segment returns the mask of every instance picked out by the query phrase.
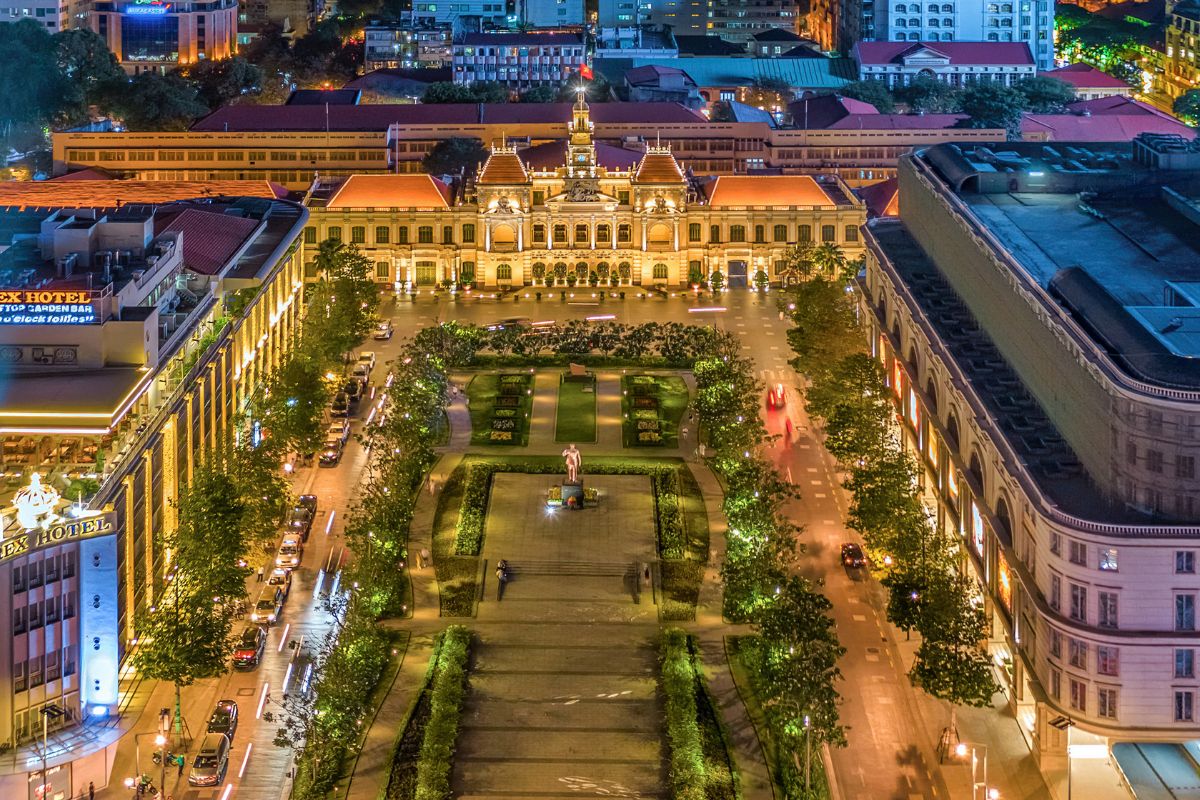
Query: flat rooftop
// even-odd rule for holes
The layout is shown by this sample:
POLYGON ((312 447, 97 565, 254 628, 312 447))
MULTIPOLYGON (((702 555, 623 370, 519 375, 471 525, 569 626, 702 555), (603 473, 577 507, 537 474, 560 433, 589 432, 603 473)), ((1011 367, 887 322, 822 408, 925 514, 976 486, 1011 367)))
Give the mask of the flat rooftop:
POLYGON ((0 433, 16 430, 28 431, 65 428, 102 433, 117 423, 134 400, 144 392, 153 377, 153 373, 138 367, 105 367, 100 369, 10 373, 0 371, 0 433))

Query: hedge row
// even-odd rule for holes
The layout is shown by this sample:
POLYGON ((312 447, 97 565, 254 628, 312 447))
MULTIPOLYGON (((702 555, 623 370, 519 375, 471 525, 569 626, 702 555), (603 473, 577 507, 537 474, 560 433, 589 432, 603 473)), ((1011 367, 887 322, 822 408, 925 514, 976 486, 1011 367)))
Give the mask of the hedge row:
POLYGON ((452 797, 450 782, 453 757, 466 691, 467 664, 470 650, 471 632, 463 626, 450 626, 441 635, 440 653, 433 674, 430 695, 430 711, 417 763, 416 800, 448 800, 452 797))
POLYGON ((455 554, 460 555, 477 556, 481 553, 492 474, 497 470, 489 462, 475 462, 467 465, 464 481, 463 498, 455 533, 455 554))
POLYGON ((658 469, 652 475, 658 527, 660 553, 664 559, 679 559, 685 557, 687 542, 687 534, 680 502, 679 470, 671 469, 658 469))

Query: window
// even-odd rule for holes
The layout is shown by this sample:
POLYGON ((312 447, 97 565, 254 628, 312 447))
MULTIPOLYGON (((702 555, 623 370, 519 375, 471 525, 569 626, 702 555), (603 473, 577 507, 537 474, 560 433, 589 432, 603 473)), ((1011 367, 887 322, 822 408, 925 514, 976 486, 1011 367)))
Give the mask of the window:
POLYGON ((28 585, 31 589, 40 587, 42 584, 42 562, 38 561, 33 561, 27 566, 28 585))
POLYGON ((1119 675, 1119 648, 1101 645, 1097 645, 1096 652, 1096 670, 1099 674, 1109 676, 1115 676, 1119 675))
POLYGON ((1086 642, 1070 637, 1068 640, 1068 661, 1071 666, 1083 670, 1087 670, 1087 666, 1088 646, 1086 642))
POLYGON ((450 225, 445 225, 443 228, 443 235, 442 233, 443 244, 454 244, 454 228, 450 225))
POLYGON ((418 229, 418 243, 427 244, 433 243, 433 226, 420 226, 418 229))
POLYGON ((536 206, 543 205, 545 200, 545 195, 544 191, 534 191, 532 204, 536 206))
MULTIPOLYGON (((532 230, 532 234, 534 243, 544 243, 546 235, 546 228, 544 224, 534 224, 532 230)), ((465 228, 464 226, 464 241, 466 241, 465 228)))
POLYGON ((710 225, 710 243, 718 243, 721 241, 720 230, 720 225, 710 225))
POLYGON ((773 225, 773 240, 776 242, 787 242, 787 225, 785 224, 773 225))
POLYGON ((1050 653, 1053 658, 1062 658, 1062 636, 1061 632, 1055 629, 1051 629, 1050 644, 1050 653))
POLYGON ((575 237, 575 241, 578 243, 587 243, 589 240, 589 226, 586 224, 577 224, 574 231, 575 237))
POLYGON ((745 242, 745 227, 741 225, 731 225, 729 231, 729 242, 745 242))
POLYGON ((1117 690, 1112 688, 1107 688, 1101 687, 1097 689, 1097 713, 1101 718, 1115 719, 1117 715, 1117 690))
POLYGON ((1087 595, 1088 591, 1086 587, 1071 583, 1070 586, 1070 606, 1069 615, 1071 619, 1082 622, 1087 622, 1087 603, 1088 599, 1087 595))
POLYGON ((561 243, 565 243, 567 239, 567 227, 563 224, 557 224, 553 226, 553 241, 561 243))
POLYGON ((690 223, 688 229, 688 238, 689 242, 700 242, 702 235, 702 227, 700 223, 690 223))
POLYGON ((331 226, 327 228, 327 239, 338 241, 342 241, 342 230, 340 226, 331 226))
POLYGON ((608 224, 598 224, 596 232, 596 240, 597 244, 609 244, 611 241, 611 226, 608 224))
POLYGON ((1159 473, 1163 472, 1163 455, 1161 451, 1151 449, 1147 451, 1147 468, 1150 472, 1159 473))
POLYGON ((630 193, 627 191, 618 191, 617 197, 620 205, 630 205, 630 193))
POLYGON ((798 238, 800 242, 812 242, 812 225, 798 225, 798 238))
POLYGON ((45 624, 49 625, 57 622, 59 618, 59 599, 56 597, 49 597, 44 602, 44 618, 45 624))
POLYGON ((409 230, 407 226, 400 226, 397 231, 397 243, 402 244, 409 244, 409 230))
POLYGON ((658 280, 666 280, 668 276, 668 269, 666 264, 658 263, 653 266, 653 279, 658 280))
MULTIPOLYGON (((462 233, 462 243, 475 243, 475 236, 476 230, 475 225, 471 223, 463 224, 462 233)), ((543 228, 543 237, 544 235, 544 226, 543 228)))
POLYGON ((848 243, 854 243, 858 242, 858 227, 855 225, 846 225, 844 229, 844 241, 848 243))
POLYGON ((317 231, 315 227, 311 226, 307 226, 304 231, 304 244, 316 244, 317 240, 317 231))
POLYGON ((1082 712, 1086 712, 1086 705, 1087 687, 1086 683, 1072 678, 1070 681, 1070 705, 1071 709, 1082 712))
POLYGON ((822 241, 828 243, 836 241, 836 227, 832 225, 823 225, 821 228, 822 241))
POLYGON ((1137 446, 1132 440, 1127 443, 1126 454, 1127 462, 1131 465, 1136 465, 1138 457, 1137 446))
POLYGON ((1176 649, 1174 652, 1174 678, 1195 678, 1195 651, 1191 649, 1176 649))
POLYGON ((27 608, 23 605, 13 609, 13 634, 19 634, 24 633, 27 628, 27 608))
POLYGON ((1087 549, 1085 544, 1072 540, 1069 543, 1069 561, 1074 564, 1087 566, 1087 549))
POLYGON ((12 574, 12 582, 13 594, 17 594, 26 590, 25 577, 25 571, 24 566, 14 566, 12 574))
POLYGON ((1176 722, 1192 722, 1194 718, 1194 692, 1189 690, 1183 690, 1174 692, 1174 718, 1176 722))
POLYGON ((1100 591, 1098 594, 1098 626, 1105 628, 1112 628, 1114 629, 1118 627, 1118 596, 1116 592, 1112 591, 1100 591))
POLYGON ((67 579, 75 577, 75 562, 76 556, 74 552, 68 552, 63 554, 63 578, 67 579))
POLYGON ((1051 553, 1058 556, 1061 556, 1062 548, 1062 538, 1060 534, 1051 531, 1050 536, 1050 544, 1049 544, 1051 553))
POLYGON ((45 659, 45 673, 47 681, 57 680, 60 676, 60 664, 58 651, 54 651, 46 654, 45 659))
POLYGON ((14 664, 13 675, 13 688, 14 692, 21 692, 25 691, 27 687, 26 676, 26 663, 24 661, 14 664))
POLYGON ((39 602, 34 602, 27 605, 28 621, 28 626, 31 631, 42 627, 42 604, 39 602))
POLYGON ((1116 548, 1107 548, 1100 551, 1098 566, 1101 571, 1118 571, 1118 552, 1116 548))
POLYGON ((1057 701, 1061 696, 1061 673, 1057 668, 1049 668, 1049 692, 1057 701))
POLYGON ((765 236, 765 226, 761 225, 755 225, 755 236, 754 241, 757 243, 761 243, 766 241, 765 236))
POLYGON ((74 592, 67 592, 62 599, 62 619, 66 620, 71 619, 75 616, 75 602, 76 596, 74 592))
POLYGON ((512 265, 505 263, 497 265, 496 276, 497 281, 512 281, 512 265))
POLYGON ((1175 473, 1177 478, 1182 478, 1191 479, 1195 477, 1195 458, 1191 456, 1178 455, 1176 459, 1175 473))
POLYGON ((362 244, 366 242, 365 227, 363 226, 353 226, 351 229, 351 243, 358 244, 362 244))
POLYGON ((1175 572, 1178 574, 1195 574, 1195 553, 1192 551, 1175 551, 1175 572))
POLYGON ((617 229, 618 235, 618 243, 629 243, 632 239, 632 230, 630 224, 620 224, 617 229))
POLYGON ((388 262, 380 261, 375 263, 375 272, 376 278, 386 280, 389 275, 389 267, 388 262))
POLYGON ((1195 594, 1176 594, 1175 599, 1175 606, 1174 629, 1178 631, 1188 631, 1195 630, 1195 594))
POLYGON ((390 240, 390 228, 387 226, 377 226, 375 229, 375 240, 376 244, 388 244, 390 240))
POLYGON ((1050 584, 1050 594, 1048 601, 1052 609, 1059 611, 1061 606, 1061 577, 1052 573, 1050 584))

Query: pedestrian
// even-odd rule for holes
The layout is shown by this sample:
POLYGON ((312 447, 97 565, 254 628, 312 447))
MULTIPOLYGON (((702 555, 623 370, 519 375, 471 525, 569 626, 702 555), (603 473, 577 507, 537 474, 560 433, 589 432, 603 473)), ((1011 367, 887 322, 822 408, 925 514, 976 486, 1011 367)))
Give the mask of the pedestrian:
POLYGON ((255 582, 262 583, 264 580, 264 567, 260 565, 257 570, 257 581, 255 582))
POLYGON ((426 548, 422 548, 419 552, 419 566, 423 569, 427 567, 431 564, 431 552, 426 548))
POLYGON ((787 436, 787 440, 790 444, 793 438, 793 429, 792 422, 789 416, 785 421, 785 428, 787 436))
POLYGON ((95 789, 94 786, 94 782, 89 781, 88 790, 87 792, 88 796, 88 800, 94 800, 95 789))
POLYGON ((436 494, 436 480, 431 476, 428 481, 429 491, 431 495, 436 494))
POLYGON ((184 773, 185 763, 185 757, 181 754, 177 757, 178 769, 178 776, 182 777, 184 773))
POLYGON ((685 426, 681 428, 681 436, 686 439, 689 433, 689 427, 685 426))

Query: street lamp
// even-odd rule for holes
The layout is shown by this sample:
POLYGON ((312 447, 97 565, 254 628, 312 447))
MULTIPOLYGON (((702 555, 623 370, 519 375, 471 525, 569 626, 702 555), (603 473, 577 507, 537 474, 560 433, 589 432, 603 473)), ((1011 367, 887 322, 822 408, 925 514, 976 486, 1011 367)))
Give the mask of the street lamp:
POLYGON ((155 744, 160 750, 160 781, 159 788, 160 794, 165 794, 165 773, 167 757, 166 749, 167 737, 161 733, 155 736, 155 744))
POLYGON ((48 796, 47 754, 48 748, 48 724, 50 719, 57 719, 65 715, 66 711, 55 704, 50 703, 40 709, 43 721, 43 745, 41 757, 42 763, 41 779, 42 797, 48 796))
POLYGON ((1072 794, 1072 769, 1071 746, 1070 742, 1071 738, 1071 728, 1075 726, 1075 721, 1067 716, 1063 715, 1050 720, 1048 724, 1053 727, 1061 731, 1065 731, 1067 739, 1066 748, 1067 792, 1067 800, 1071 800, 1072 794))
POLYGON ((987 745, 964 742, 959 742, 955 747, 954 751, 957 758, 964 759, 970 754, 972 789, 971 799, 976 800, 977 796, 982 800, 999 800, 1000 796, 999 790, 993 787, 989 787, 987 774, 988 770, 987 745), (982 775, 979 774, 980 759, 978 751, 982 751, 982 775), (982 793, 978 794, 978 789, 982 789, 982 793), (981 781, 976 778, 982 777, 981 781))

